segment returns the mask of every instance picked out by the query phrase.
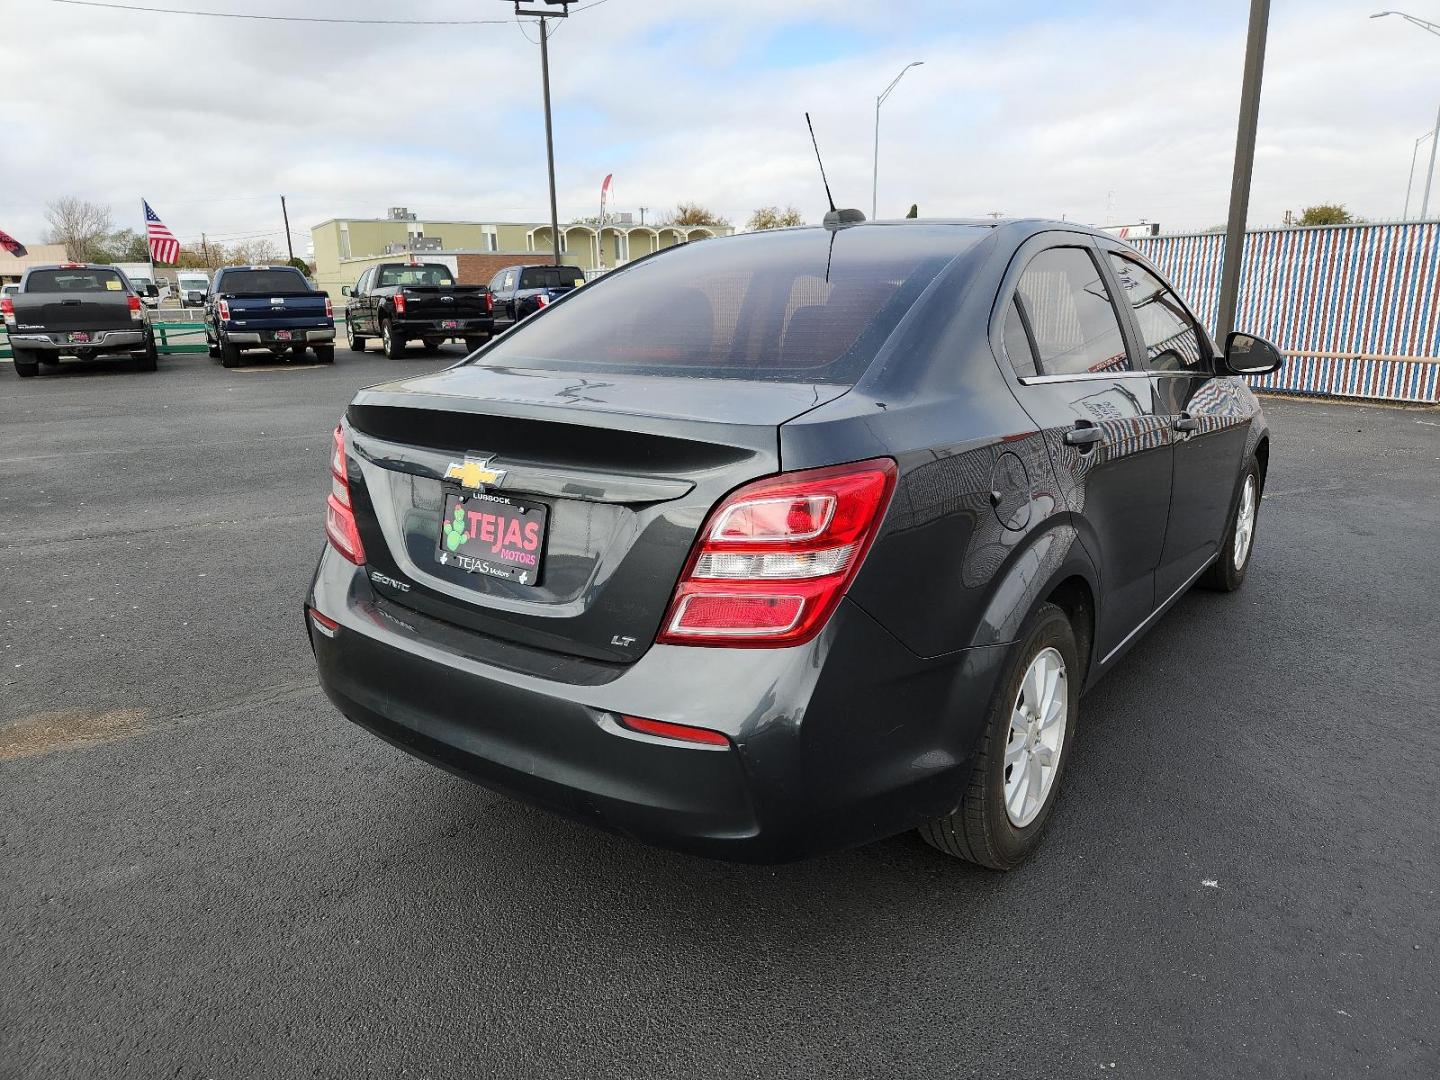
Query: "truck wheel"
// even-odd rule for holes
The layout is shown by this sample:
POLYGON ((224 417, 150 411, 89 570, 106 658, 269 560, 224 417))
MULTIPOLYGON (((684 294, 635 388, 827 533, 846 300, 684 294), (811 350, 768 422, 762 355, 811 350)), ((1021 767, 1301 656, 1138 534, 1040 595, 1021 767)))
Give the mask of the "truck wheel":
POLYGON ((380 325, 383 350, 385 356, 390 359, 397 359, 402 358, 405 352, 405 342, 396 338, 392 333, 390 320, 383 320, 380 325))
POLYGON ((144 352, 135 357, 135 366, 138 371, 147 372, 155 372, 158 368, 158 350, 154 338, 147 338, 144 352))
POLYGON ((39 364, 32 351, 12 346, 13 362, 18 377, 34 377, 38 372, 39 364))
POLYGON ((220 349, 217 341, 211 339, 207 327, 206 337, 207 353, 212 359, 220 357, 220 349))
POLYGON ((241 355, 238 346, 232 342, 222 339, 220 343, 219 350, 222 366, 226 368, 234 368, 240 365, 241 355))
POLYGON ((347 318, 346 323, 346 333, 348 348, 353 352, 363 352, 366 347, 366 338, 356 335, 353 325, 347 318))
POLYGON ((477 350, 489 340, 487 337, 465 337, 464 342, 467 352, 473 352, 477 350))
POLYGON ((330 364, 334 362, 335 352, 335 346, 332 344, 316 345, 312 347, 318 363, 326 364, 330 364))

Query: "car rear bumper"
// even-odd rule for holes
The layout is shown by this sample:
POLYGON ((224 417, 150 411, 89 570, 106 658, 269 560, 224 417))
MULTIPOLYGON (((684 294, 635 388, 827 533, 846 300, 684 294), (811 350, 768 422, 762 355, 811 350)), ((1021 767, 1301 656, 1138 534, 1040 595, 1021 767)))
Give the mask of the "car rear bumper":
POLYGON ((463 317, 449 318, 418 318, 393 319, 391 334, 397 339, 404 335, 406 340, 429 337, 438 338, 481 336, 492 334, 495 320, 491 317, 467 318, 463 317), (453 327, 444 327, 442 323, 452 321, 457 324, 453 327))
POLYGON ((505 793, 584 822, 678 850, 741 861, 780 862, 889 836, 953 809, 963 788, 1001 651, 979 648, 928 661, 917 658, 861 610, 845 602, 813 643, 789 649, 710 649, 654 646, 634 664, 620 665, 525 649, 443 623, 378 597, 365 576, 326 547, 308 603, 340 626, 328 635, 306 619, 323 688, 347 718, 411 753, 505 793), (619 716, 636 715, 722 731, 731 741, 726 748, 684 743, 629 731, 619 716))
POLYGON ((22 348, 60 353, 72 353, 82 350, 87 352, 106 351, 125 351, 142 349, 145 345, 147 332, 143 327, 134 329, 89 331, 92 340, 81 343, 73 343, 67 340, 69 332, 15 334, 10 337, 11 344, 22 348))
POLYGON ((283 327, 278 329, 291 335, 288 339, 276 339, 277 330, 265 329, 254 331, 226 331, 226 339, 238 345, 284 345, 333 342, 335 338, 335 330, 332 326, 325 328, 297 328, 283 327))

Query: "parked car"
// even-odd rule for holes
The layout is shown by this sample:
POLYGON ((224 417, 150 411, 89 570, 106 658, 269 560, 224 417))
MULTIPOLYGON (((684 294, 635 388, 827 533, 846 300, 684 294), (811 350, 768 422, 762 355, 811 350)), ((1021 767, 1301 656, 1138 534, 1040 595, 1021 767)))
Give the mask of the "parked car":
POLYGON ((487 341, 495 330, 491 292, 485 285, 458 285, 450 268, 442 263, 397 262, 380 264, 363 272, 354 287, 345 285, 347 341, 351 351, 364 351, 369 337, 379 337, 386 357, 395 358, 402 356, 409 341, 420 339, 426 352, 435 352, 445 340, 460 339, 471 352, 487 341))
POLYGON ((146 263, 116 263, 115 268, 121 271, 141 298, 144 306, 153 309, 157 309, 161 301, 169 295, 169 285, 154 279, 152 267, 146 263))
POLYGON ((18 294, 20 286, 18 282, 14 283, 8 283, 0 286, 0 297, 12 297, 18 294))
POLYGON ((210 283, 207 275, 181 271, 177 276, 176 292, 179 302, 184 306, 203 307, 208 299, 210 283))
POLYGON ((494 299, 496 333, 502 331, 584 284, 586 279, 582 269, 572 266, 518 265, 504 268, 493 277, 490 286, 494 299))
POLYGON ((41 362, 57 363, 64 357, 86 360, 118 354, 130 355, 139 371, 156 371, 158 356, 153 330, 147 319, 139 293, 120 270, 110 265, 67 263, 29 268, 22 278, 17 294, 0 297, 0 310, 10 342, 14 367, 19 377, 34 377, 41 362))
MULTIPOLYGON (((862 843, 915 827, 940 850, 995 869, 1017 866, 1040 841, 1077 737, 1082 691, 1094 686, 1194 583, 1227 592, 1242 586, 1251 559, 1271 440, 1259 403, 1240 377, 1273 371, 1282 360, 1271 344, 1237 332, 1218 350, 1185 303, 1140 253, 1096 230, 1056 222, 883 223, 751 233, 670 249, 628 264, 543 310, 456 367, 359 391, 335 432, 324 550, 305 601, 322 687, 347 717, 414 754, 522 798, 643 840, 723 858, 773 861, 862 843)), ((1157 718, 1184 706, 1168 699, 1152 703, 1157 718)))
POLYGON ((222 268, 215 273, 205 311, 205 332, 210 355, 219 358, 224 367, 237 367, 245 350, 265 349, 275 356, 302 357, 308 346, 320 363, 333 363, 335 334, 332 305, 328 295, 313 288, 300 271, 290 266, 244 266, 222 268))

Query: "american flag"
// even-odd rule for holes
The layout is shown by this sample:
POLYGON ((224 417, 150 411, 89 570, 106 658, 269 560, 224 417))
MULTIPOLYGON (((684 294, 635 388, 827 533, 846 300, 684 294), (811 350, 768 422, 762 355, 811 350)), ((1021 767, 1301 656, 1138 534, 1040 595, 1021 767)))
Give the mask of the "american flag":
POLYGON ((142 199, 144 207, 151 262, 172 264, 177 261, 180 248, 179 243, 174 236, 160 220, 148 203, 142 199))

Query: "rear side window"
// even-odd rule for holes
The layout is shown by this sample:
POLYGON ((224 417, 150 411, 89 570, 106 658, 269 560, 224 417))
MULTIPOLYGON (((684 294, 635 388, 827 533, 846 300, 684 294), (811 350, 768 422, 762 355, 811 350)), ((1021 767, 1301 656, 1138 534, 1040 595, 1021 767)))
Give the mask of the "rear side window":
POLYGON ((611 272, 582 288, 503 338, 476 361, 488 364, 714 378, 854 383, 927 286, 950 262, 980 241, 985 231, 979 227, 867 226, 831 232, 819 229, 754 234, 696 242, 611 272))
POLYGON ((1024 320, 1019 307, 1020 302, 1018 296, 1010 302, 1003 329, 1003 341, 1006 354, 1017 376, 1026 377, 1038 374, 1034 352, 1024 325, 1024 320))
POLYGON ((61 292, 86 293, 125 292, 124 280, 117 271, 102 269, 62 269, 58 270, 39 270, 31 272, 25 283, 25 290, 29 292, 61 292))
POLYGON ((218 287, 219 291, 227 294, 241 296, 272 295, 310 291, 310 287, 303 275, 293 268, 227 270, 221 275, 218 287))
POLYGON ((1154 369, 1176 371, 1204 371, 1207 365, 1198 327, 1176 295, 1156 276, 1138 263, 1112 252, 1109 257, 1123 291, 1132 307, 1146 349, 1149 366, 1154 369))
POLYGON ((549 266, 545 267, 527 267, 521 271, 519 289, 562 288, 577 287, 584 283, 584 274, 579 268, 565 266, 549 266))
POLYGON ((1041 374, 1052 375, 1091 373, 1132 369, 1114 307, 1097 266, 1088 251, 1078 248, 1053 248, 1042 252, 1027 266, 1016 287, 1034 339, 1041 374))
POLYGON ((438 265, 423 265, 414 267, 385 266, 379 269, 378 286, 454 286, 454 276, 447 267, 438 265))

